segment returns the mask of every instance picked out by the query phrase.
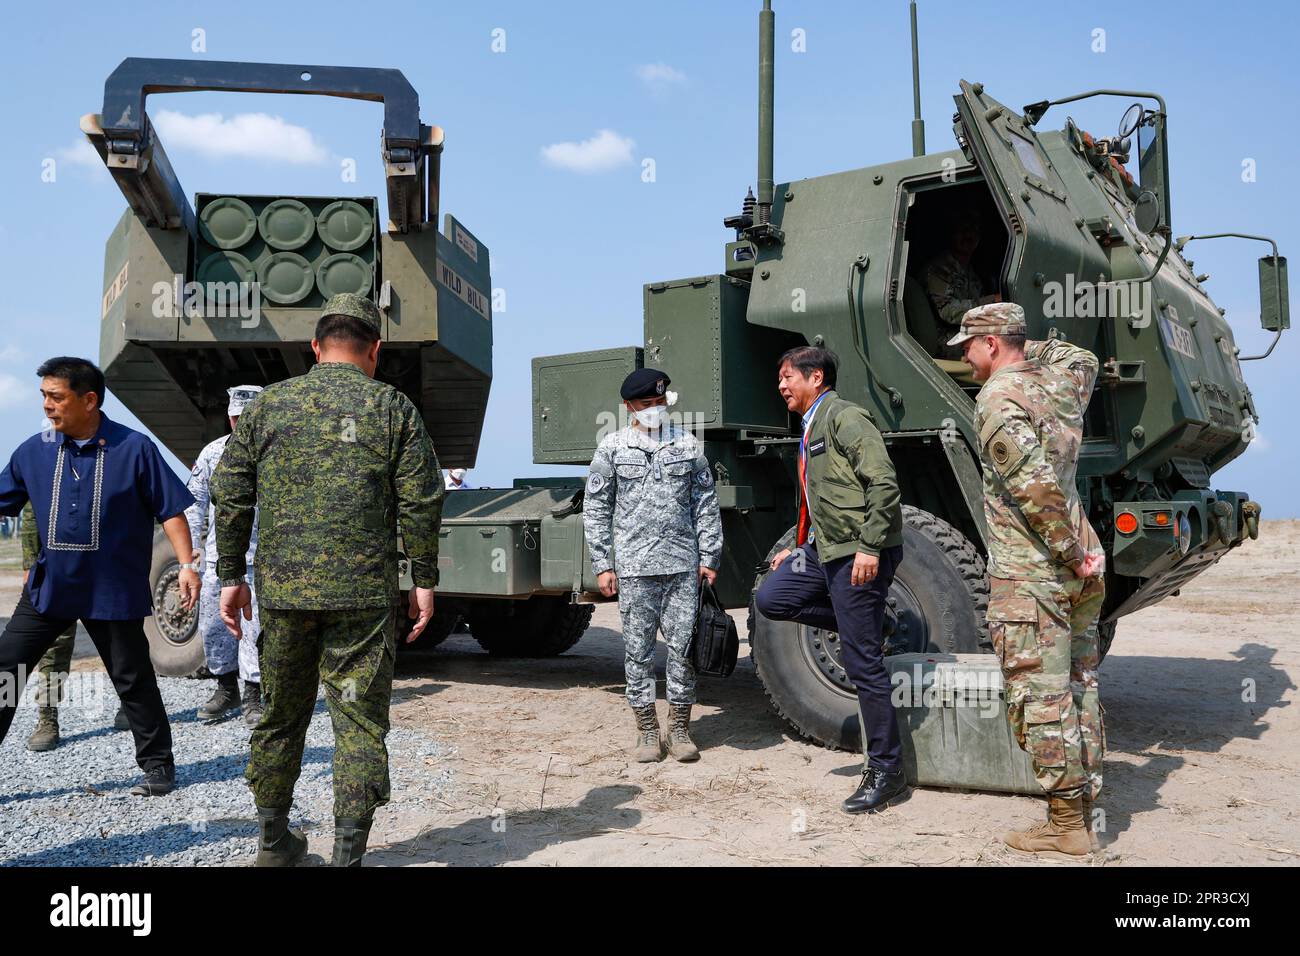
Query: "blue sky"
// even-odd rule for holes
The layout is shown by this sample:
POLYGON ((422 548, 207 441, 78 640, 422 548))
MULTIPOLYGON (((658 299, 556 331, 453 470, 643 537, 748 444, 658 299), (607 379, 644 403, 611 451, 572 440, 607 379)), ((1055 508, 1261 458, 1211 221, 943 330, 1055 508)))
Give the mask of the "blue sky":
MULTIPOLYGON (((420 93, 422 119, 446 129, 442 202, 492 249, 493 285, 506 293, 506 308, 495 315, 494 379, 475 485, 564 470, 531 464, 531 356, 640 343, 642 283, 721 271, 724 215, 734 214, 755 174, 756 0, 702 2, 425 2, 382 17, 385 7, 325 1, 309 3, 136 3, 129 11, 101 4, 21 5, 8 13, 6 112, 10 145, 1 155, 0 253, 6 296, 0 339, 0 449, 10 449, 41 424, 34 366, 56 351, 97 356, 103 243, 124 205, 104 171, 86 162, 77 120, 101 108, 103 80, 125 55, 391 67, 401 69, 420 93), (56 159, 56 181, 42 182, 42 162, 56 159), (641 181, 645 158, 655 160, 655 182, 641 181), (193 52, 195 30, 201 30, 206 52, 193 52)), ((1012 106, 1101 87, 1153 89, 1166 96, 1170 117, 1174 233, 1237 231, 1273 235, 1286 255, 1300 248, 1300 211, 1291 164, 1300 147, 1293 118, 1300 77, 1294 66, 1297 13, 1289 3, 1065 4, 920 2, 923 108, 930 150, 953 148, 950 117, 959 78, 983 82, 990 94, 1012 106), (1242 163, 1253 159, 1256 181, 1243 183, 1242 163)), ((776 179, 783 181, 888 161, 909 155, 911 103, 907 3, 777 0, 776 179), (805 31, 806 52, 790 49, 795 28, 805 31)), ((163 140, 186 190, 314 195, 384 193, 378 153, 379 105, 323 98, 192 94, 150 97, 149 113, 180 112, 163 140), (359 181, 340 183, 340 162, 355 158, 359 181)), ((1270 518, 1300 514, 1291 491, 1298 465, 1293 368, 1300 345, 1288 334, 1269 360, 1244 366, 1262 417, 1259 442, 1215 479, 1217 487, 1251 491, 1270 518)), ((1188 247, 1246 353, 1263 350, 1254 262, 1265 247, 1220 241, 1188 247)), ((1069 111, 1086 128, 1109 135, 1126 102, 1096 100, 1051 111, 1043 126, 1058 129, 1069 111)), ((132 422, 110 398, 108 412, 132 422)))

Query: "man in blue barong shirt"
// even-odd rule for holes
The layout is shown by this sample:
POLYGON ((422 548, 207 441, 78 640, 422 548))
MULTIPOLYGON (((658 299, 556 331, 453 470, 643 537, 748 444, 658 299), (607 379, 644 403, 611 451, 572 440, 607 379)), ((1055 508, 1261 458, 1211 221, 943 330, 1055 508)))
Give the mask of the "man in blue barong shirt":
POLYGON ((192 607, 201 590, 185 509, 195 501, 147 436, 113 422, 100 411, 105 389, 103 372, 86 359, 57 356, 38 368, 45 413, 53 429, 34 435, 19 446, 0 475, 0 514, 17 515, 28 500, 32 501, 41 547, 18 603, 0 638, 0 742, 8 731, 27 676, 49 646, 72 623, 80 619, 97 648, 121 701, 135 739, 137 761, 145 776, 131 791, 134 795, 163 795, 175 788, 175 774, 170 727, 151 662, 142 619, 153 612, 149 578, 155 522, 160 521, 182 567, 179 582, 184 607, 192 607))

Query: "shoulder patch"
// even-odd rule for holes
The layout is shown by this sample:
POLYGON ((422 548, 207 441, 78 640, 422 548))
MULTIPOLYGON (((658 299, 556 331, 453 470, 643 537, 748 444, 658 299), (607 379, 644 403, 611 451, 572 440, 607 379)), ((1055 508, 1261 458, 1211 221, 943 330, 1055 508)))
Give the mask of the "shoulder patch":
POLYGON ((597 494, 604 488, 607 482, 607 478, 599 472, 593 471, 589 476, 586 485, 586 492, 592 494, 597 494))
POLYGON ((696 473, 695 479, 698 485, 703 488, 709 488, 713 486, 714 480, 712 472, 710 468, 706 467, 696 473))
POLYGON ((990 454, 994 461, 999 465, 1005 465, 1010 457, 1010 450, 1005 439, 1000 436, 992 441, 990 445, 990 454))
POLYGON ((986 458, 998 475, 1005 478, 1019 466, 1026 456, 1026 450, 1017 439, 1013 429, 1008 428, 999 422, 994 422, 992 428, 986 425, 987 436, 982 436, 986 458))

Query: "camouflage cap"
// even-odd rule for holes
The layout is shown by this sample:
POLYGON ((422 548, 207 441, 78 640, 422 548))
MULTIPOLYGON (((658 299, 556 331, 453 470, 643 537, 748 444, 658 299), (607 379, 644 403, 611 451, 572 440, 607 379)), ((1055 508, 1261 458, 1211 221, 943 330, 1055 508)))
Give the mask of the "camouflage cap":
POLYGON ((354 293, 339 293, 330 297, 326 302, 321 313, 322 317, 332 315, 339 315, 353 317, 373 327, 376 332, 382 332, 382 318, 378 307, 369 299, 354 293))
POLYGON ((968 310, 963 316, 959 332, 946 343, 951 346, 960 345, 969 339, 979 336, 990 335, 1026 335, 1025 315, 1022 307, 1013 302, 994 302, 968 310))

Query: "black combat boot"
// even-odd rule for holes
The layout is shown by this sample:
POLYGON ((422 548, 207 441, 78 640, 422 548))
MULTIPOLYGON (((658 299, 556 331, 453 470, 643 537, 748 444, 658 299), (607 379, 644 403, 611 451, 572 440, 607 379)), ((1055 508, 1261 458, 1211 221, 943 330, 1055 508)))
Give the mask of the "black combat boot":
POLYGON ((257 807, 259 826, 259 847, 254 867, 293 867, 305 856, 308 841, 300 832, 289 828, 289 808, 275 809, 257 807))
POLYGON ((366 850, 368 837, 372 824, 372 819, 364 819, 336 817, 335 840, 331 865, 337 867, 360 867, 366 850))
POLYGON ((151 768, 145 771, 141 781, 131 788, 130 794, 134 796, 160 796, 168 794, 174 790, 176 781, 174 765, 168 764, 151 768))
POLYGON ((256 728, 263 714, 260 683, 252 681, 245 681, 241 705, 244 721, 250 729, 256 728))
POLYGON ((129 720, 122 705, 119 705, 113 721, 113 729, 120 731, 131 730, 129 720))
POLYGON ((671 755, 680 762, 691 762, 699 759, 700 753, 689 734, 689 726, 692 708, 691 704, 670 704, 669 715, 668 748, 671 755))
POLYGON ((240 709, 240 698, 237 672, 217 676, 217 687, 210 699, 198 708, 197 715, 200 721, 206 723, 216 723, 231 716, 240 709))
POLYGON ((851 797, 844 801, 842 807, 844 811, 851 814, 880 812, 893 803, 901 802, 911 796, 903 769, 890 772, 874 767, 869 767, 863 774, 861 784, 851 797))
POLYGON ((58 723, 58 712, 57 707, 41 707, 39 711, 38 722, 32 734, 27 741, 27 749, 37 752, 43 752, 55 749, 60 741, 60 733, 58 723))

